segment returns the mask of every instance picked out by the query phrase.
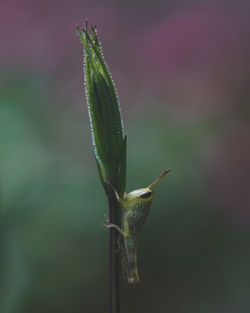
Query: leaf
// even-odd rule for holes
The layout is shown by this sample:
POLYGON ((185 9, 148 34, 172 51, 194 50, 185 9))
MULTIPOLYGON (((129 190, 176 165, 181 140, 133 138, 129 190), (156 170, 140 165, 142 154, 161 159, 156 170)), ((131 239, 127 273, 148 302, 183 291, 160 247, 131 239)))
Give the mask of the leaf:
POLYGON ((92 140, 95 158, 97 162, 98 169, 102 183, 107 194, 108 192, 107 183, 115 188, 119 194, 123 194, 125 190, 126 174, 126 137, 124 133, 123 125, 117 93, 112 78, 105 61, 97 34, 96 28, 92 26, 92 37, 89 33, 86 22, 83 29, 78 28, 77 31, 84 48, 84 66, 85 88, 92 136, 92 140))

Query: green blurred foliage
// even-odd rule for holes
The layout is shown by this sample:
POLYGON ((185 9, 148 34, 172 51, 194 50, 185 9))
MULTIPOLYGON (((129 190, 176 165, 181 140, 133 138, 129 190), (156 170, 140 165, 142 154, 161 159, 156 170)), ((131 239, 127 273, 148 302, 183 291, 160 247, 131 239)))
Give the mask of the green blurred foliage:
MULTIPOLYGON (((0 279, 0 313, 29 313, 104 312, 107 305, 108 232, 103 228, 104 216, 107 211, 106 199, 100 183, 91 149, 90 134, 86 106, 76 111, 64 101, 53 96, 47 78, 37 74, 31 75, 12 75, 6 78, 1 87, 1 123, 2 129, 1 152, 1 180, 0 279)), ((133 288, 122 282, 121 312, 225 313, 250 312, 249 242, 250 236, 249 227, 239 227, 227 221, 216 206, 208 189, 209 168, 207 167, 206 150, 209 142, 218 136, 218 131, 214 127, 215 121, 209 118, 190 123, 181 123, 171 117, 165 109, 159 107, 153 111, 152 107, 125 112, 125 125, 128 138, 128 154, 127 191, 148 185, 166 168, 170 167, 174 170, 155 189, 155 196, 151 214, 140 239, 138 260, 141 283, 133 288)))

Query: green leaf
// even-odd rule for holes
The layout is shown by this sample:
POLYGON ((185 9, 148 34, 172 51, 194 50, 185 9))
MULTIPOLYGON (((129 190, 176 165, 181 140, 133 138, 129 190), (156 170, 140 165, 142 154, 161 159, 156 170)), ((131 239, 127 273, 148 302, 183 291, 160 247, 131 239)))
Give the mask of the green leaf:
POLYGON ((96 159, 101 180, 107 194, 108 192, 108 184, 117 190, 119 194, 123 194, 125 190, 126 174, 126 137, 124 132, 118 98, 112 78, 105 61, 97 34, 96 28, 92 26, 92 36, 88 30, 86 22, 83 29, 78 28, 77 30, 84 49, 84 70, 86 97, 87 99, 94 153, 96 159))

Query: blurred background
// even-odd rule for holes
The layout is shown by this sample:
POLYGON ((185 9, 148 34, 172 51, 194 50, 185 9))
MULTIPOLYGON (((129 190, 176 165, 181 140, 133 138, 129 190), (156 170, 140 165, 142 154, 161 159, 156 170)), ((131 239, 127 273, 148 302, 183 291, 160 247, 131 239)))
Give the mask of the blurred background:
POLYGON ((0 2, 0 33, 2 40, 0 51, 0 72, 1 174, 0 282, 0 313, 32 313, 105 312, 107 307, 108 232, 103 229, 104 216, 107 212, 106 198, 100 183, 92 150, 86 103, 84 96, 82 47, 74 29, 88 18, 90 24, 98 28, 105 56, 118 90, 128 141, 127 191, 147 186, 165 169, 170 167, 174 170, 155 188, 155 196, 150 217, 143 230, 139 245, 138 258, 141 285, 131 287, 122 281, 121 313, 157 312, 186 313, 248 313, 250 309, 250 89, 249 0, 214 1, 152 0, 125 1, 119 0, 59 0, 45 1, 11 0, 0 2))

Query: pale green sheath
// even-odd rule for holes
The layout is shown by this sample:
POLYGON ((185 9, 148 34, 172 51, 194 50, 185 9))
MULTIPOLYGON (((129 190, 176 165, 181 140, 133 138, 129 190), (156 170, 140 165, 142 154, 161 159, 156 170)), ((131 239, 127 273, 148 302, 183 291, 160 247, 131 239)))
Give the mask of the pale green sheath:
POLYGON ((120 197, 115 190, 116 196, 121 205, 125 208, 126 211, 123 217, 122 222, 122 229, 116 225, 108 223, 105 227, 110 228, 112 227, 117 229, 121 234, 123 238, 124 251, 123 252, 125 260, 126 266, 126 276, 129 284, 136 284, 139 282, 139 278, 137 266, 137 245, 139 236, 142 228, 149 214, 152 202, 153 197, 153 193, 150 188, 153 186, 162 178, 168 173, 169 173, 171 169, 168 169, 148 187, 140 189, 133 191, 128 194, 124 194, 123 198, 120 197))

